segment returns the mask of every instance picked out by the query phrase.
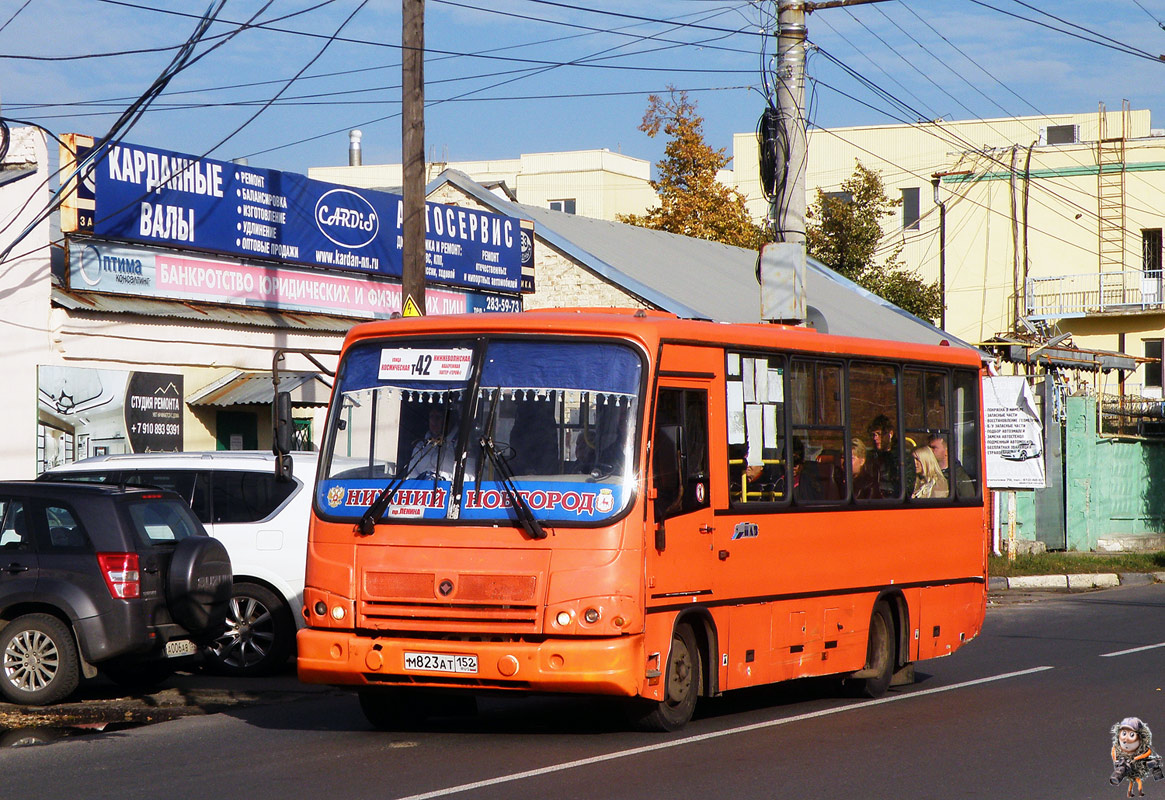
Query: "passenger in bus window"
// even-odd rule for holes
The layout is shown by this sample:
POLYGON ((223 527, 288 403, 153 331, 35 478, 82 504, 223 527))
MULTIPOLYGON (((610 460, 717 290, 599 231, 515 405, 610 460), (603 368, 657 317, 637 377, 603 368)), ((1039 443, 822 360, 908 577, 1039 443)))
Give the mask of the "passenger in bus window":
POLYGON ((410 459, 411 468, 408 478, 451 480, 455 465, 458 416, 457 411, 442 403, 430 409, 428 413, 428 426, 424 436, 415 443, 410 459))
MULTIPOLYGON (((794 498, 800 503, 807 503, 838 499, 838 485, 833 479, 833 464, 819 462, 816 458, 805 459, 806 445, 801 439, 793 438, 793 466, 792 464, 794 498)), ((817 446, 816 451, 820 452, 821 448, 817 446)))
POLYGON ((555 397, 552 391, 546 399, 523 400, 518 403, 515 410, 515 423, 510 436, 509 444, 512 451, 509 467, 517 475, 546 475, 559 473, 559 459, 557 435, 558 429, 555 414, 555 397))
POLYGON ((932 450, 941 470, 949 485, 955 487, 955 497, 972 497, 975 493, 974 482, 963 466, 958 460, 954 458, 952 466, 948 447, 944 435, 935 433, 930 436, 928 445, 932 450), (952 481, 952 468, 954 477, 952 481))
POLYGON ((947 480, 943 475, 934 453, 929 446, 923 445, 913 449, 913 458, 916 476, 916 482, 912 497, 919 498, 940 498, 948 496, 949 488, 947 480))
POLYGON ((580 473, 590 473, 595 459, 595 453, 592 434, 587 431, 580 431, 575 441, 574 452, 575 458, 573 464, 573 471, 580 473))
POLYGON ((901 473, 899 462, 898 450, 895 444, 895 429, 889 418, 884 414, 879 414, 870 423, 869 430, 878 464, 880 491, 883 497, 899 497, 899 484, 901 473))
MULTIPOLYGON (((764 452, 764 462, 760 464, 752 464, 745 466, 743 472, 747 487, 747 500, 761 500, 772 501, 782 499, 785 495, 785 467, 779 456, 784 447, 779 443, 777 448, 766 448, 764 452)), ((741 447, 741 455, 742 461, 745 457, 741 447)))
POLYGON ((879 463, 876 457, 872 458, 865 441, 858 437, 851 439, 851 464, 853 476, 853 495, 855 499, 863 500, 878 499, 882 497, 878 472, 879 463))

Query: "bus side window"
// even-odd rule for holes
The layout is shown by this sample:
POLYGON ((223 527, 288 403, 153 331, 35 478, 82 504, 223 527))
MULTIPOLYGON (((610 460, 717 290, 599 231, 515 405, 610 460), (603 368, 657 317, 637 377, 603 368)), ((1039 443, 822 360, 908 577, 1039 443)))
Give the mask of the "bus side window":
POLYGON ((708 506, 707 394, 703 391, 665 388, 659 391, 652 449, 653 484, 656 491, 655 506, 656 518, 660 520, 708 506))

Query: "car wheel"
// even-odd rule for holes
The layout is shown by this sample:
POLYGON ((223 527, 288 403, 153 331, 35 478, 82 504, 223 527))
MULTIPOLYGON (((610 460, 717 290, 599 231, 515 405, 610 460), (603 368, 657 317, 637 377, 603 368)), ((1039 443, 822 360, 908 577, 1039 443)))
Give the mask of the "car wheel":
POLYGON ((182 540, 175 549, 167 574, 166 599, 172 618, 196 639, 206 642, 222 632, 232 591, 233 578, 229 557, 223 544, 214 538, 198 536, 182 540))
POLYGON ((0 653, 2 657, 2 678, 0 682, 0 693, 11 702, 24 705, 46 705, 58 702, 69 696, 80 683, 80 667, 76 644, 71 630, 55 617, 45 614, 31 614, 16 618, 0 631, 0 653))
POLYGON ((226 615, 226 630, 206 649, 207 667, 218 674, 245 677, 269 674, 285 664, 291 652, 295 635, 295 626, 287 604, 265 587, 250 583, 235 584, 226 615))

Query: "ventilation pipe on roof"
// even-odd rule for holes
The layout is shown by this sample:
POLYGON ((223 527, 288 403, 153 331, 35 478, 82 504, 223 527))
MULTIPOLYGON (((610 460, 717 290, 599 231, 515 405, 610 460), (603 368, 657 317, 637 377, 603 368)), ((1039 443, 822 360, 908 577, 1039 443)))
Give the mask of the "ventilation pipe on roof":
POLYGON ((362 131, 358 129, 352 129, 349 133, 349 166, 362 166, 362 154, 361 147, 362 131))

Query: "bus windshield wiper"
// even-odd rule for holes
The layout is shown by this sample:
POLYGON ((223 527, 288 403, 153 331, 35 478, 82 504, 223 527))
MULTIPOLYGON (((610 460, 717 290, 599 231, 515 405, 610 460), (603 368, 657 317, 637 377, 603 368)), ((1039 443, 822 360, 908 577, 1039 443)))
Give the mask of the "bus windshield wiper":
POLYGON ((499 454, 490 439, 483 435, 478 439, 483 452, 487 455, 497 474, 503 487, 513 506, 519 522, 530 538, 538 540, 547 538, 547 534, 526 501, 517 490, 513 482, 513 474, 504 460, 499 454))
POLYGON ((436 440, 429 440, 410 460, 405 469, 399 473, 381 492, 365 512, 356 526, 358 531, 361 535, 368 536, 374 533, 376 523, 380 521, 404 481, 420 461, 436 444, 436 440))

